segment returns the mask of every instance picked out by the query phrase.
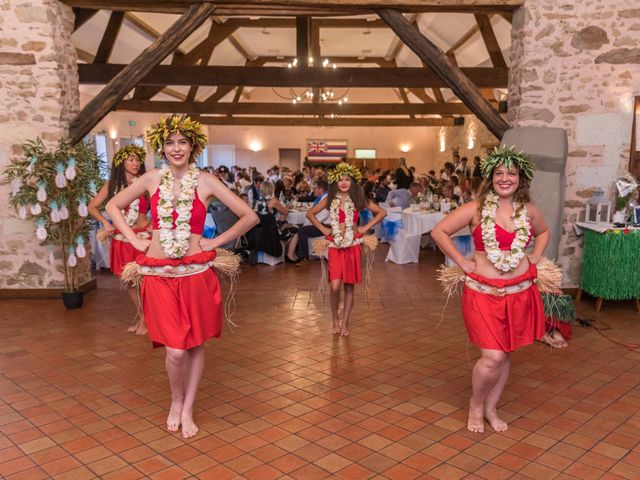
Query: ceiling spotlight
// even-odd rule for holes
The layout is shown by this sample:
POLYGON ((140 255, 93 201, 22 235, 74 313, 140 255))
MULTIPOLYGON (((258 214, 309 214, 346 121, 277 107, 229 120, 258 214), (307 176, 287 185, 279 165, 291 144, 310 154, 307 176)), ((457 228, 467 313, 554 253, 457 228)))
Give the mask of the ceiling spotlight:
POLYGON ((297 58, 294 58, 293 62, 292 63, 293 66, 297 66, 298 61, 297 58))
POLYGON ((323 68, 324 67, 328 67, 326 66, 329 65, 329 61, 328 59, 324 59, 322 63, 323 68))

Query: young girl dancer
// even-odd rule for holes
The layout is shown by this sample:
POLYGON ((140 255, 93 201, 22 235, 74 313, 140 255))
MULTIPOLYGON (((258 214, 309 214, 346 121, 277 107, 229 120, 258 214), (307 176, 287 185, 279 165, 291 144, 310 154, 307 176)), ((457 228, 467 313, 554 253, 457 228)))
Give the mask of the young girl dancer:
POLYGON ((141 290, 142 304, 151 340, 155 347, 165 346, 166 352, 166 367, 170 383, 172 400, 167 425, 168 431, 177 431, 181 426, 183 438, 192 437, 199 431, 193 419, 193 405, 204 365, 204 344, 207 339, 220 336, 222 325, 221 291, 217 276, 210 267, 218 262, 216 248, 244 234, 257 223, 257 217, 250 207, 211 174, 200 172, 195 163, 207 143, 200 124, 183 115, 174 115, 150 128, 145 135, 155 153, 164 157, 167 163, 163 168, 149 172, 113 198, 107 205, 107 210, 116 225, 136 249, 147 253, 136 260, 137 271, 143 275, 141 290), (127 224, 121 209, 146 192, 151 196, 150 207, 153 231, 151 240, 139 238, 127 224), (206 213, 206 204, 214 197, 228 206, 239 218, 236 224, 217 237, 208 239, 202 237, 206 213))
POLYGON ((463 269, 466 275, 462 298, 462 309, 465 325, 470 341, 480 348, 481 356, 474 366, 472 376, 472 395, 469 406, 468 431, 483 432, 485 418, 495 431, 507 431, 507 424, 498 416, 496 408, 508 377, 510 366, 509 353, 532 343, 544 335, 545 319, 542 299, 537 284, 537 264, 549 240, 549 233, 540 212, 530 201, 529 188, 536 167, 525 155, 504 147, 496 150, 483 161, 481 168, 484 179, 475 201, 465 204, 446 216, 432 231, 432 237, 443 252, 463 269), (470 227, 475 247, 474 260, 468 260, 455 247, 451 236, 466 226, 470 227), (534 251, 527 255, 525 250, 533 235, 535 239, 534 251))
POLYGON ((366 198, 363 189, 358 183, 362 176, 360 172, 355 166, 340 162, 335 169, 330 171, 328 176, 329 184, 328 195, 307 212, 307 217, 317 229, 323 233, 329 242, 328 257, 328 274, 330 285, 330 300, 332 315, 332 333, 344 336, 349 336, 349 321, 353 306, 354 286, 362 281, 361 264, 361 251, 364 233, 371 229, 385 218, 386 212, 372 201, 366 198), (358 227, 358 212, 366 208, 375 214, 368 223, 358 227), (331 229, 325 226, 316 218, 318 213, 328 208, 330 212, 331 229), (342 283, 344 287, 344 302, 342 322, 339 317, 340 291, 342 283))
MULTIPOLYGON (((109 181, 105 183, 94 198, 89 202, 88 209, 93 218, 102 224, 105 235, 111 237, 110 248, 110 269, 113 274, 120 277, 123 269, 126 264, 135 260, 142 253, 135 249, 125 236, 110 223, 100 212, 100 207, 120 191, 124 189, 146 171, 144 163, 146 155, 145 151, 142 147, 135 145, 128 145, 118 150, 113 158, 109 181)), ((147 216, 148 206, 148 196, 144 193, 132 201, 122 212, 127 224, 139 236, 143 238, 150 238, 150 233, 148 232, 149 220, 147 216)), ((136 323, 127 329, 141 335, 147 333, 143 315, 140 306, 136 288, 128 286, 128 293, 136 309, 136 323)))

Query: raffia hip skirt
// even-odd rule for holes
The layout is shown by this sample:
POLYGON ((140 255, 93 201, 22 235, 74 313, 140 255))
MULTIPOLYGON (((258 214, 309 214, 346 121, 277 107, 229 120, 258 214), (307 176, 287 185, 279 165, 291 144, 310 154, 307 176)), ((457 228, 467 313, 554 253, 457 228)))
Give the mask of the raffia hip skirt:
POLYGON ((512 352, 519 348, 530 344, 544 335, 545 329, 545 320, 543 302, 536 283, 537 271, 535 264, 530 264, 528 271, 517 277, 510 279, 501 279, 487 278, 474 273, 467 274, 468 280, 464 287, 462 297, 462 309, 465 326, 470 341, 480 348, 512 352), (475 282, 475 287, 484 290, 479 291, 470 287, 468 282, 475 282), (504 292, 516 291, 514 294, 504 292))
MULTIPOLYGON (((220 284, 216 274, 212 268, 205 268, 201 272, 188 275, 171 277, 155 275, 144 275, 141 288, 142 305, 145 320, 154 348, 165 346, 182 350, 186 350, 204 344, 209 338, 220 337, 222 328, 222 298, 220 284)), ((142 256, 136 260, 139 265, 169 270, 173 267, 205 265, 216 257, 215 251, 203 252, 177 259, 160 259, 142 256)))

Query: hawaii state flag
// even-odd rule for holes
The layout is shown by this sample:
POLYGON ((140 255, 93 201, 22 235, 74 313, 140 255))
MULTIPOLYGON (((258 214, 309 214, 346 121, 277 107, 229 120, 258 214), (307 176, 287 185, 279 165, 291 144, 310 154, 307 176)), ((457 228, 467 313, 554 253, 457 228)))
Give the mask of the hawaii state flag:
POLYGON ((317 140, 307 139, 307 157, 310 162, 338 162, 342 159, 347 156, 347 140, 317 140))

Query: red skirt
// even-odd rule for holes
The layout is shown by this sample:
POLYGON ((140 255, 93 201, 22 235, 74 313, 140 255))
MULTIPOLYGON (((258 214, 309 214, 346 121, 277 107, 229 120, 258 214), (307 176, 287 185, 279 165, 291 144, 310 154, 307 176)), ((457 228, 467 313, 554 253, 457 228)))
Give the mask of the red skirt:
POLYGON ((346 248, 328 248, 328 271, 329 281, 340 279, 346 284, 354 284, 361 283, 362 279, 361 264, 361 245, 353 245, 346 248))
MULTIPOLYGON (((172 278, 149 275, 144 275, 141 290, 142 304, 145 321, 154 348, 165 346, 182 350, 186 350, 203 344, 212 337, 220 337, 222 328, 222 296, 219 281, 213 269, 209 268, 203 272, 188 276, 172 278)), ((177 259, 159 259, 142 256, 137 259, 137 264, 154 267, 170 265, 203 264, 215 258, 215 251, 203 252, 177 259)))
MULTIPOLYGON (((530 344, 544 335, 545 327, 544 307, 540 293, 535 283, 523 291, 502 296, 496 296, 479 292, 465 286, 462 295, 462 312, 469 339, 474 344, 480 348, 512 352, 519 348, 530 344)), ((467 274, 471 278, 484 284, 498 288, 515 285, 527 280, 537 279, 537 269, 535 264, 530 264, 529 270, 524 274, 512 279, 499 279, 487 278, 473 273, 467 274)))
MULTIPOLYGON (((145 253, 134 248, 130 243, 112 238, 110 244, 110 269, 113 274, 117 276, 121 276, 123 270, 126 265, 131 262, 136 261, 138 257, 145 253)), ((147 227, 134 229, 134 233, 138 233, 147 230, 147 227)), ((120 233, 117 229, 114 234, 120 233)))

